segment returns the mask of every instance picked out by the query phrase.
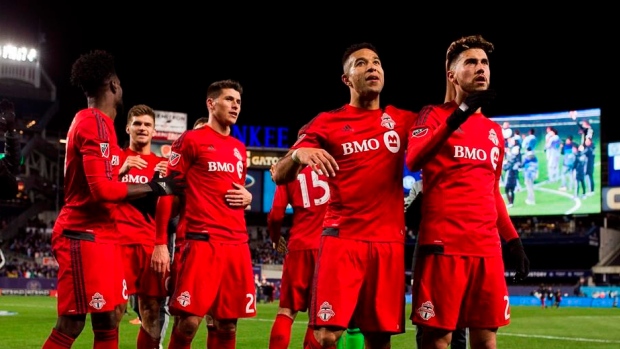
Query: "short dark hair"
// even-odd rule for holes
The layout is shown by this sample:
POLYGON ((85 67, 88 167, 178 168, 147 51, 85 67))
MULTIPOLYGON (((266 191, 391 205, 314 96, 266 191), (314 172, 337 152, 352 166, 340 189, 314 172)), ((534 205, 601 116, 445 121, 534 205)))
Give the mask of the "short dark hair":
POLYGON ((239 94, 243 94, 243 89, 240 83, 237 81, 229 79, 225 79, 227 80, 222 80, 214 82, 207 87, 207 92, 206 94, 207 98, 215 98, 219 97, 223 89, 231 89, 235 90, 239 92, 239 94))
POLYGON ((116 75, 115 62, 114 56, 103 50, 94 50, 89 53, 83 54, 73 63, 71 73, 70 80, 71 84, 81 89, 88 97, 95 96, 109 79, 116 75))
POLYGON ((494 45, 490 42, 485 39, 480 35, 473 35, 469 36, 465 36, 451 43, 448 49, 446 54, 447 64, 448 69, 457 57, 463 52, 469 49, 478 48, 484 50, 488 56, 494 49, 494 45))
POLYGON ((195 128, 200 124, 206 124, 208 121, 208 117, 201 117, 197 119, 193 125, 193 129, 197 129, 195 128))
POLYGON ((132 118, 136 116, 147 115, 151 116, 154 122, 155 122, 155 113, 153 109, 147 105, 143 104, 139 104, 134 106, 128 111, 127 120, 127 125, 129 125, 131 121, 132 118))
POLYGON ((342 59, 342 64, 343 68, 344 66, 351 55, 355 52, 362 49, 368 49, 378 54, 378 52, 376 48, 373 44, 367 42, 364 42, 360 43, 354 44, 348 47, 344 52, 342 59))

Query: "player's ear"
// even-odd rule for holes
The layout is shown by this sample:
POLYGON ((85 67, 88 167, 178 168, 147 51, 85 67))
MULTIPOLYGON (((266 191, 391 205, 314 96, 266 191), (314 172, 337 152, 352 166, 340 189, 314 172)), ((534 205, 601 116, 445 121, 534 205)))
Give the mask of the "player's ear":
POLYGON ((448 80, 449 81, 453 83, 455 82, 455 72, 452 70, 447 70, 446 73, 446 77, 448 80))
POLYGON ((347 75, 348 74, 342 74, 341 79, 344 84, 348 86, 352 86, 352 84, 349 79, 347 75))
POLYGON ((126 133, 129 134, 130 133, 129 129, 129 125, 127 125, 126 128, 126 133))
POLYGON ((110 79, 108 83, 109 84, 109 88, 112 93, 116 94, 118 88, 114 79, 110 79))

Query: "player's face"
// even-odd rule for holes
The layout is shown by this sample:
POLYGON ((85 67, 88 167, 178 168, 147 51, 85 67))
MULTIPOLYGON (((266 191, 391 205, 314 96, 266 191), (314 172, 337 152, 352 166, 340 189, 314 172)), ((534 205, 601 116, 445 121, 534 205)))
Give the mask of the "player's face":
POLYGON ((141 115, 132 117, 130 122, 126 130, 129 135, 131 143, 136 144, 142 146, 149 146, 153 137, 155 133, 154 122, 153 118, 149 115, 141 115))
POLYGON ((241 97, 239 92, 233 89, 223 89, 218 97, 213 99, 208 97, 207 101, 207 105, 216 122, 224 126, 229 126, 236 123, 241 109, 241 97))
POLYGON ((490 81, 490 74, 489 61, 486 52, 483 50, 478 48, 474 48, 462 52, 459 56, 454 68, 452 81, 455 83, 457 89, 459 88, 465 92, 470 93, 479 90, 484 90, 488 89, 490 81))
POLYGON ((352 53, 347 62, 345 72, 342 77, 343 81, 360 95, 379 94, 384 86, 384 72, 378 55, 372 50, 364 48, 352 53))

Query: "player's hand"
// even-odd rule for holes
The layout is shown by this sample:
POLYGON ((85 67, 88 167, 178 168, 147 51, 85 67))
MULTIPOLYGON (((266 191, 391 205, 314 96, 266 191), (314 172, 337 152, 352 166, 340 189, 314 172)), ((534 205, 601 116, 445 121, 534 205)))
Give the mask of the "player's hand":
POLYGON ((154 271, 158 273, 163 274, 164 277, 166 273, 170 271, 170 257, 167 245, 156 245, 154 248, 151 259, 151 267, 154 271))
POLYGON ((151 188, 153 192, 156 196, 173 195, 182 195, 186 187, 185 179, 181 177, 179 171, 172 171, 168 176, 164 177, 155 176, 148 184, 151 188))
POLYGON ((277 243, 275 242, 271 243, 273 244, 273 248, 278 252, 283 254, 287 254, 288 252, 287 242, 285 238, 282 236, 280 236, 277 243))
POLYGON ((294 153, 298 162, 304 165, 310 166, 313 171, 319 174, 323 174, 329 177, 336 177, 336 172, 339 168, 337 163, 333 157, 325 150, 317 148, 298 148, 294 153))
POLYGON ((234 189, 228 190, 226 196, 225 194, 225 199, 228 205, 232 207, 245 207, 251 204, 252 200, 252 194, 242 185, 238 183, 233 182, 234 189))
POLYGON ((524 280, 528 276, 530 269, 530 264, 529 260, 526 255, 520 238, 515 238, 507 242, 508 251, 510 256, 511 262, 513 263, 515 270, 515 274, 514 281, 519 282, 524 280))
POLYGON ((128 173, 130 169, 135 168, 141 170, 147 167, 148 165, 147 161, 141 158, 139 154, 134 156, 128 156, 122 166, 119 172, 121 176, 122 175, 128 173))
POLYGON ((456 110, 450 115, 446 121, 448 125, 451 129, 456 130, 461 125, 473 114, 480 108, 488 105, 492 102, 496 95, 496 91, 489 89, 470 93, 468 96, 456 110))
POLYGON ((168 161, 163 160, 165 161, 160 161, 155 167, 155 171, 159 172, 160 176, 161 177, 165 177, 167 170, 168 161))

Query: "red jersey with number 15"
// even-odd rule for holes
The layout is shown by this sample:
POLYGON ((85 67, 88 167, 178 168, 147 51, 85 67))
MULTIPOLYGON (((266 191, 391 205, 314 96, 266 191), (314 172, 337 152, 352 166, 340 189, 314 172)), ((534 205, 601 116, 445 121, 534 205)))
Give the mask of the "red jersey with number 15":
POLYGON ((404 152, 406 148, 408 131, 416 117, 415 113, 388 106, 384 109, 369 110, 357 108, 348 104, 339 109, 319 114, 305 128, 292 148, 312 147, 324 149, 334 157, 339 167, 335 177, 329 177, 330 199, 325 215, 324 228, 338 228, 340 237, 365 241, 404 242, 404 192, 402 179, 404 166, 404 152))
POLYGON ((289 251, 319 248, 324 216, 330 195, 330 191, 324 175, 319 175, 307 165, 297 176, 296 180, 284 185, 278 185, 274 195, 272 208, 269 213, 267 220, 270 233, 281 229, 287 206, 291 205, 293 209, 292 225, 289 233, 289 237, 287 246, 289 251))
POLYGON ((186 233, 209 233, 211 241, 236 243, 241 242, 247 242, 249 238, 245 222, 245 212, 244 207, 232 207, 227 204, 225 197, 229 189, 235 189, 233 182, 244 186, 247 172, 247 155, 245 145, 236 138, 220 134, 207 125, 199 129, 186 131, 173 143, 167 171, 178 171, 186 179, 185 202, 180 219, 185 221, 184 229, 186 233))

